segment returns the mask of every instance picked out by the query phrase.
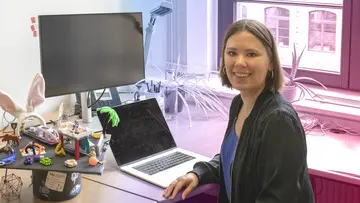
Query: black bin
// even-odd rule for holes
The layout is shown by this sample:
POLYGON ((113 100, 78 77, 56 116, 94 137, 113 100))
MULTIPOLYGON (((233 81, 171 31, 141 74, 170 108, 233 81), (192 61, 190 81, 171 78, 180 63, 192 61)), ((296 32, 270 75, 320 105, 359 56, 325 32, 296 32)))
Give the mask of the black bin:
POLYGON ((42 200, 54 202, 64 201, 72 199, 76 197, 81 191, 81 186, 82 181, 80 173, 76 173, 68 172, 69 173, 51 171, 41 170, 32 170, 32 176, 33 192, 34 196, 42 200))

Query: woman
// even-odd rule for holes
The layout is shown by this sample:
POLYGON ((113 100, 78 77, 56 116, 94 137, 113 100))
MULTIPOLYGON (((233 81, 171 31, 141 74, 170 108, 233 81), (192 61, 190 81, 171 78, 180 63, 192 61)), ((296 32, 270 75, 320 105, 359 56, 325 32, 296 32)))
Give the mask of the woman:
POLYGON ((275 41, 271 33, 264 24, 254 20, 241 20, 232 24, 228 29, 225 35, 222 51, 222 60, 220 74, 223 85, 240 91, 240 95, 235 96, 230 107, 229 122, 221 148, 221 152, 210 161, 196 163, 193 170, 185 175, 178 178, 166 188, 163 195, 167 198, 174 198, 181 189, 185 188, 181 198, 184 198, 199 185, 207 183, 220 183, 220 189, 218 202, 223 203, 313 203, 314 199, 308 172, 306 140, 303 128, 296 112, 290 103, 283 98, 279 92, 284 80, 275 41))

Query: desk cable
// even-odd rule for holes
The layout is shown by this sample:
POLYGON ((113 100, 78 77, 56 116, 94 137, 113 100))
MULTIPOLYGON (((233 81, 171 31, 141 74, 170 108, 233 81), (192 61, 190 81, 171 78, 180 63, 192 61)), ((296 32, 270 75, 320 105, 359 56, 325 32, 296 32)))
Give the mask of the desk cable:
POLYGON ((1 123, 5 122, 4 121, 4 119, 7 123, 0 131, 0 132, 7 133, 5 132, 6 128, 8 128, 10 124, 14 122, 16 119, 15 117, 12 121, 9 121, 6 117, 6 113, 8 112, 4 111, 2 118, 2 122, 1 123))
POLYGON ((150 198, 140 194, 137 194, 137 193, 122 189, 108 184, 100 182, 100 181, 95 180, 85 177, 81 177, 85 179, 99 184, 102 185, 118 190, 128 193, 132 194, 133 195, 137 196, 153 201, 157 202, 158 200, 150 198))

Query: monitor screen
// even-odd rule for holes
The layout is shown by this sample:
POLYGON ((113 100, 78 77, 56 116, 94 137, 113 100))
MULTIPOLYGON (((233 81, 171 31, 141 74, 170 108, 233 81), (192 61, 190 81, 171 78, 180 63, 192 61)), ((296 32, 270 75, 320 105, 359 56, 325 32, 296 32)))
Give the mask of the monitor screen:
POLYGON ((49 97, 100 89, 133 84, 145 78, 143 38, 142 17, 142 13, 106 13, 104 14, 85 14, 63 15, 43 15, 39 16, 39 32, 41 59, 41 67, 45 82, 45 96, 49 97))
POLYGON ((102 126, 111 136, 110 146, 118 165, 123 165, 142 158, 176 147, 175 141, 164 117, 155 98, 150 99, 114 107, 113 108, 117 113, 120 119, 117 127, 111 127, 112 122, 108 123, 108 117, 107 113, 103 113, 97 112, 99 120, 102 126))

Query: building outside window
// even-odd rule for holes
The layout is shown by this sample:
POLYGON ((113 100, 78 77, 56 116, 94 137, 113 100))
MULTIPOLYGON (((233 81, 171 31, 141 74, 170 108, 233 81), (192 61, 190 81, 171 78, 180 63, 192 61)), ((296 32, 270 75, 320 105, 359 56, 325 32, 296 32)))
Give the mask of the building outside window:
POLYGON ((360 23, 359 19, 353 17, 356 13, 354 9, 354 5, 360 8, 360 3, 354 0, 285 0, 281 1, 263 0, 232 0, 228 1, 219 1, 219 28, 218 43, 221 44, 226 28, 233 22, 244 18, 257 20, 264 23, 271 31, 277 43, 282 66, 287 70, 291 67, 292 61, 292 53, 294 46, 298 52, 305 48, 297 76, 302 76, 311 77, 330 87, 348 88, 355 83, 360 90, 360 82, 350 81, 351 76, 350 72, 360 73, 360 64, 351 62, 357 60, 354 54, 350 54, 351 50, 360 47, 360 42, 352 32, 356 32, 358 37, 360 34, 360 26, 354 27, 360 23), (246 9, 246 16, 242 15, 244 6, 246 9))
POLYGON ((271 31, 273 35, 274 36, 278 46, 289 46, 289 41, 290 33, 289 28, 290 30, 290 19, 289 10, 284 8, 276 7, 268 7, 266 8, 265 9, 265 23, 267 26, 271 31))
POLYGON ((309 26, 308 49, 313 51, 330 52, 335 52, 336 48, 336 14, 332 12, 327 11, 323 11, 313 11, 309 12, 309 26))

